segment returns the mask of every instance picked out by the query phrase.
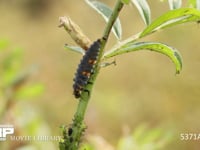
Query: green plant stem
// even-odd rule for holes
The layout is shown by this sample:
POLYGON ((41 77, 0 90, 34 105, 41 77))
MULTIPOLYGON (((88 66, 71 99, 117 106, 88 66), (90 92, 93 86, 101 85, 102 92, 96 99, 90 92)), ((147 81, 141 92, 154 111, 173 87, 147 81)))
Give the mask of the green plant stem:
POLYGON ((123 2, 122 4, 121 0, 118 0, 118 1, 115 6, 113 12, 110 17, 106 27, 104 31, 103 36, 104 38, 108 39, 109 35, 111 31, 112 27, 116 20, 119 15, 120 12, 123 6, 123 2))
MULTIPOLYGON (((97 65, 96 65, 97 67, 95 68, 95 72, 93 76, 92 78, 91 76, 91 81, 88 81, 94 83, 95 78, 96 80, 96 76, 97 76, 100 69, 99 64, 102 57, 103 51, 110 33, 113 25, 119 15, 121 8, 122 10, 123 4, 121 1, 122 0, 118 0, 118 1, 115 6, 112 14, 111 15, 110 19, 109 17, 109 22, 108 22, 103 35, 103 39, 101 44, 100 53, 97 61, 97 65)), ((75 116, 83 116, 78 118, 84 118, 85 113, 90 96, 87 92, 82 92, 87 94, 87 99, 80 99, 77 111, 75 116)), ((87 90, 88 88, 91 94, 92 87, 91 84, 87 84, 89 85, 86 87, 87 90)), ((82 96, 82 98, 85 98, 85 96, 82 96)))
MULTIPOLYGON (((123 3, 119 0, 118 1, 116 4, 109 20, 109 22, 108 22, 103 35, 104 40, 102 41, 100 50, 99 59, 97 61, 97 67, 95 68, 95 72, 93 76, 91 78, 92 83, 94 83, 94 81, 96 78, 96 77, 98 74, 100 67, 98 67, 103 53, 104 48, 107 42, 108 37, 111 31, 113 25, 119 14, 119 13, 123 6, 123 3)), ((80 100, 79 103, 76 114, 75 115, 75 119, 76 117, 76 116, 80 116, 77 118, 83 119, 86 111, 88 100, 89 102, 90 95, 88 95, 88 92, 83 92, 83 95, 82 95, 80 100), (87 96, 87 100, 85 96, 85 94, 87 96)), ((86 90, 87 89, 91 92, 93 86, 90 86, 94 84, 88 84, 88 86, 86 86, 86 90)))
POLYGON ((60 149, 63 150, 76 150, 78 149, 81 137, 86 127, 83 122, 87 107, 95 80, 100 70, 100 64, 103 53, 104 48, 106 44, 113 25, 119 15, 120 12, 123 6, 123 3, 120 1, 122 0, 118 0, 115 6, 107 24, 107 25, 103 34, 103 38, 101 40, 101 44, 99 58, 98 56, 97 62, 94 69, 94 74, 92 74, 90 79, 88 82, 93 84, 89 84, 84 88, 88 90, 81 93, 81 99, 80 97, 79 102, 76 113, 75 113, 72 125, 70 127, 72 130, 73 131, 71 135, 67 135, 67 133, 69 130, 69 128, 67 132, 65 128, 63 131, 63 133, 64 139, 63 137, 63 142, 60 142, 60 149))

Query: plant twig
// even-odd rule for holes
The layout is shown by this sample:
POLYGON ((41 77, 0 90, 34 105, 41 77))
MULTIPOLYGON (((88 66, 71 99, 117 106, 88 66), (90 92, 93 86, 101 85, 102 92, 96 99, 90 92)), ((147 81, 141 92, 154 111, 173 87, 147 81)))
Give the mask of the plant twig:
POLYGON ((85 131, 86 127, 83 121, 84 121, 84 118, 88 103, 90 98, 90 94, 87 94, 92 92, 92 89, 96 78, 99 72, 100 68, 100 63, 103 53, 104 48, 106 44, 113 25, 119 15, 119 13, 121 10, 123 6, 123 3, 120 1, 122 0, 118 0, 109 19, 109 22, 108 22, 102 37, 101 42, 100 53, 95 66, 94 70, 94 74, 91 75, 91 77, 88 82, 93 84, 89 84, 84 87, 88 91, 83 91, 81 94, 81 98, 80 98, 76 113, 75 113, 72 125, 66 129, 64 126, 63 131, 63 137, 64 135, 63 141, 60 142, 60 150, 77 150, 79 146, 80 142, 82 136, 84 131, 85 131))
POLYGON ((78 25, 73 22, 69 17, 60 17, 59 20, 60 22, 59 27, 64 27, 67 32, 68 32, 71 37, 79 46, 85 50, 87 50, 90 46, 92 43, 90 39, 85 35, 78 25))

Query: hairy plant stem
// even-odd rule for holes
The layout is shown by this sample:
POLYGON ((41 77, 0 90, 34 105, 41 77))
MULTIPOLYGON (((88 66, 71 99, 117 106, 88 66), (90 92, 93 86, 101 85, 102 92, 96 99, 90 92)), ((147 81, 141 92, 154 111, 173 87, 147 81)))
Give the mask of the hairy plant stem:
POLYGON ((64 135, 63 141, 60 142, 60 149, 63 150, 77 150, 79 146, 80 141, 84 131, 85 131, 86 127, 83 121, 84 121, 84 117, 86 112, 87 107, 95 80, 100 70, 100 65, 101 59, 103 55, 103 51, 112 28, 112 27, 116 20, 123 6, 123 3, 120 1, 122 0, 118 0, 116 3, 116 4, 110 17, 102 37, 101 42, 100 53, 95 66, 94 70, 94 74, 92 74, 90 79, 88 82, 93 84, 89 84, 84 88, 88 90, 81 93, 81 99, 80 97, 79 102, 76 113, 75 113, 72 125, 69 126, 67 130, 64 127, 63 132, 63 137, 64 135))

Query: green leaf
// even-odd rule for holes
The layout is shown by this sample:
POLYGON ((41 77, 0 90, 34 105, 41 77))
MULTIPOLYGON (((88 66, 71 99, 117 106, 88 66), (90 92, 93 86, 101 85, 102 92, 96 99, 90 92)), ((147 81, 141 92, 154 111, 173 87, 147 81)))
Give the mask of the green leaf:
POLYGON ((22 51, 23 50, 19 48, 15 48, 3 61, 2 64, 4 69, 9 69, 13 68, 17 66, 19 66, 20 61, 21 62, 23 54, 22 51))
POLYGON ((157 149, 164 149, 168 143, 170 143, 174 138, 174 137, 173 133, 174 135, 173 131, 169 130, 166 132, 163 131, 162 136, 163 137, 160 137, 155 146, 156 146, 157 149))
MULTIPOLYGON (((95 10, 104 18, 107 23, 112 13, 112 9, 111 9, 106 5, 103 3, 93 0, 86 0, 86 1, 89 5, 90 6, 95 10)), ((121 24, 119 19, 118 17, 112 28, 112 31, 118 40, 120 40, 122 35, 122 33, 121 24)))
POLYGON ((195 22, 199 20, 200 20, 200 11, 196 10, 198 9, 190 8, 181 8, 179 9, 171 10, 159 17, 155 20, 147 27, 146 27, 140 35, 140 38, 152 33, 160 29, 162 29, 171 26, 183 23, 195 21, 195 22))
POLYGON ((130 2, 130 0, 121 0, 121 2, 125 4, 129 4, 130 2))
POLYGON ((171 10, 180 8, 182 4, 182 0, 168 0, 169 4, 169 6, 171 10))
POLYGON ((2 67, 1 80, 2 83, 5 87, 11 84, 15 78, 15 77, 19 71, 21 66, 22 60, 22 49, 17 48, 15 49, 7 56, 3 60, 1 63, 2 67))
POLYGON ((162 130, 159 128, 156 128, 152 129, 148 131, 146 131, 143 138, 140 142, 143 144, 148 143, 152 143, 158 140, 159 139, 161 139, 162 135, 164 135, 162 130))
POLYGON ((126 136, 120 139, 117 146, 117 150, 134 150, 138 149, 138 146, 135 141, 133 137, 129 135, 127 136, 126 136))
POLYGON ((40 95, 44 90, 44 85, 39 83, 36 83, 36 84, 29 86, 24 86, 19 89, 16 94, 16 98, 20 100, 22 100, 20 99, 26 100, 30 98, 33 98, 40 95))
POLYGON ((141 124, 140 126, 136 127, 136 128, 133 133, 133 135, 132 135, 135 140, 137 141, 141 141, 142 137, 143 139, 144 133, 146 135, 147 128, 147 124, 141 124))
POLYGON ((70 50, 76 52, 83 54, 85 54, 85 50, 80 47, 74 46, 66 45, 64 46, 66 50, 70 50))
POLYGON ((5 39, 0 39, 0 52, 2 49, 3 51, 5 47, 6 48, 8 46, 9 42, 5 39))
POLYGON ((146 25, 149 25, 151 21, 151 13, 150 8, 146 0, 131 0, 131 2, 135 5, 139 12, 142 18, 146 25))
POLYGON ((115 49, 112 50, 107 52, 104 56, 105 58, 109 58, 114 56, 126 53, 140 50, 145 49, 161 53, 167 56, 172 60, 176 67, 176 73, 178 74, 182 68, 182 61, 181 56, 177 50, 169 46, 162 43, 154 42, 139 42, 137 43, 132 42, 128 43, 119 48, 115 49))

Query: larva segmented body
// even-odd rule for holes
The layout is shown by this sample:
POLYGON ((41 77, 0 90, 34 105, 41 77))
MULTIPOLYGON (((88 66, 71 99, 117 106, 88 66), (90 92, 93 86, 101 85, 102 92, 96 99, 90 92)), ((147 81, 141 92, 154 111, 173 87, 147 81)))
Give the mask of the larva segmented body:
POLYGON ((84 88, 88 83, 89 80, 91 76, 94 72, 94 67, 98 58, 99 54, 100 47, 101 41, 99 38, 98 40, 94 42, 86 52, 81 61, 76 72, 74 80, 73 89, 74 90, 73 93, 75 97, 75 98, 79 98, 81 94, 81 93, 84 89, 84 88))

